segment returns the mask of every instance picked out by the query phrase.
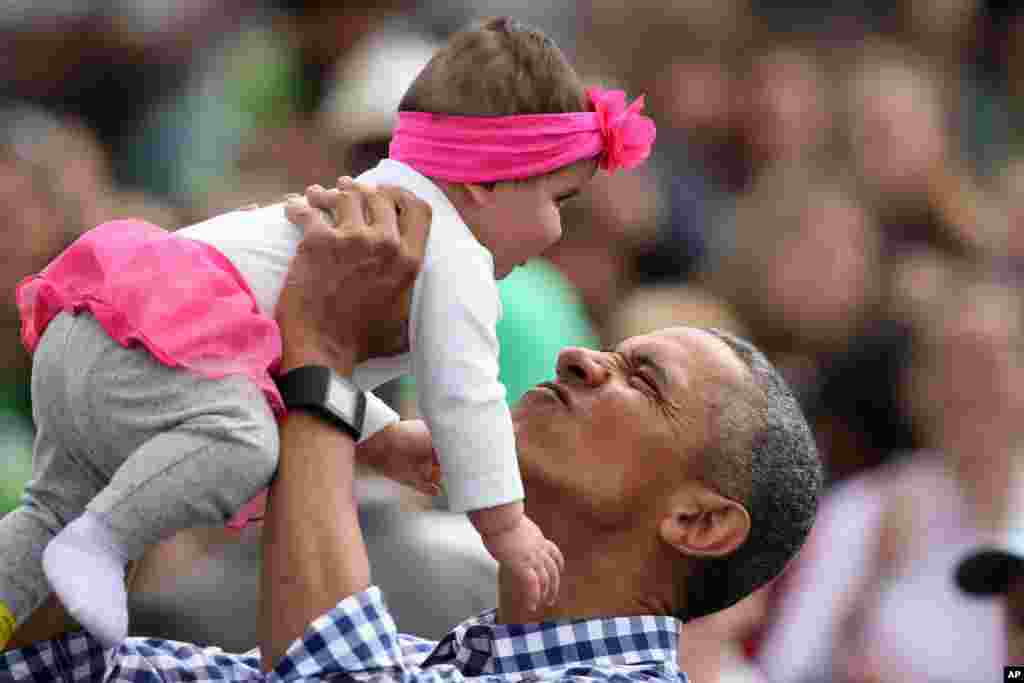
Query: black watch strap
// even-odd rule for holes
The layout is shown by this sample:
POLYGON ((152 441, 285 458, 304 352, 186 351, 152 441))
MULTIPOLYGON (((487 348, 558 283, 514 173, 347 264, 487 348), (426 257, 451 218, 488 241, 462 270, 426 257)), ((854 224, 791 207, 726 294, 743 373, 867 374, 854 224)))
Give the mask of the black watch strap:
POLYGON ((297 367, 277 378, 276 383, 286 408, 304 410, 325 419, 338 428, 349 433, 357 442, 361 436, 366 408, 366 395, 351 380, 339 376, 330 367, 310 365, 297 367))

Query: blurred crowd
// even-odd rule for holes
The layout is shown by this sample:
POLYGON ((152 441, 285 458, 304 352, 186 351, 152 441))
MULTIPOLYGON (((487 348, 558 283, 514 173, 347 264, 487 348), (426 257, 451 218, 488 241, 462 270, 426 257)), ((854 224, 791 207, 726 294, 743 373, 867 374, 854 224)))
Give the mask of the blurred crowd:
MULTIPOLYGON (((451 32, 481 17, 505 13, 542 28, 564 49, 586 83, 642 93, 659 132, 650 162, 633 173, 599 177, 563 212, 564 240, 503 282, 502 375, 510 400, 554 373, 555 352, 564 344, 605 344, 671 324, 721 327, 752 339, 785 371, 812 421, 831 484, 809 543, 784 577, 728 611, 686 624, 683 637, 684 668, 695 681, 999 681, 1006 658, 1001 604, 960 594, 951 579, 957 558, 981 536, 1004 527, 1019 474, 1024 378, 1022 286, 1024 273, 1024 126, 1016 125, 1024 111, 1024 10, 1009 0, 789 0, 368 1, 280 0, 71 0, 56 4, 14 0, 0 6, 0 212, 4 216, 0 249, 0 514, 14 506, 29 472, 33 431, 28 386, 30 360, 21 347, 13 288, 90 227, 114 217, 140 217, 169 229, 369 168, 385 155, 398 99, 433 51, 451 32)), ((412 388, 393 387, 386 398, 410 416, 412 388)), ((403 503, 410 512, 431 506, 405 492, 403 503)))

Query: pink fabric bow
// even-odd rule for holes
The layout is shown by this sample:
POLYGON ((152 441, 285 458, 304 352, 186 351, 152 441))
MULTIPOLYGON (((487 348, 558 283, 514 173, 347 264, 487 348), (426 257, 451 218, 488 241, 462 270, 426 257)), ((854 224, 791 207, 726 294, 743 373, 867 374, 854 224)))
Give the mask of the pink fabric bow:
POLYGON ((606 90, 594 87, 587 90, 587 95, 593 104, 604 140, 603 152, 600 159, 600 167, 610 173, 620 168, 631 169, 636 167, 648 158, 656 133, 656 127, 651 119, 641 114, 644 108, 644 97, 640 96, 627 108, 625 92, 618 90, 606 90))

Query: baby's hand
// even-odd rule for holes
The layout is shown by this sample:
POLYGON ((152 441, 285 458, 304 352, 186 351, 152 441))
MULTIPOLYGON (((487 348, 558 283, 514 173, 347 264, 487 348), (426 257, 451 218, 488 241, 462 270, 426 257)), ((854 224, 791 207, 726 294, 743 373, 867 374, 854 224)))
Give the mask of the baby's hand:
POLYGON ((356 452, 357 460, 389 478, 431 496, 440 495, 441 468, 433 447, 429 430, 422 420, 402 420, 386 427, 358 445, 356 452))
POLYGON ((555 544, 546 538, 534 522, 523 513, 515 525, 493 533, 481 533, 485 547, 514 580, 516 589, 524 596, 528 610, 535 613, 541 603, 554 604, 559 590, 561 570, 565 567, 561 552, 555 544))

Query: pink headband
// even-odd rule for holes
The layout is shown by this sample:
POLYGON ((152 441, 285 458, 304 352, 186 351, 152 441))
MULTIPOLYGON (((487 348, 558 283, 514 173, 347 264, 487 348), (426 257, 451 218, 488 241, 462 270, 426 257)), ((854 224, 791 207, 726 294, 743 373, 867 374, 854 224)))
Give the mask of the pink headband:
POLYGON ((627 108, 624 91, 590 88, 586 93, 596 109, 592 112, 484 117, 452 116, 418 112, 400 112, 389 150, 390 158, 403 162, 425 175, 451 182, 489 182, 537 176, 587 158, 600 157, 599 166, 610 173, 620 168, 632 169, 648 158, 656 132, 653 120, 641 114, 644 104, 642 95, 627 108))

